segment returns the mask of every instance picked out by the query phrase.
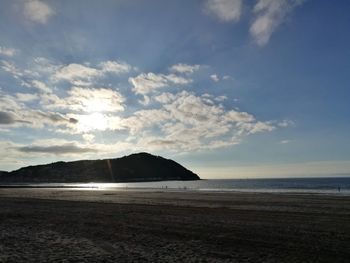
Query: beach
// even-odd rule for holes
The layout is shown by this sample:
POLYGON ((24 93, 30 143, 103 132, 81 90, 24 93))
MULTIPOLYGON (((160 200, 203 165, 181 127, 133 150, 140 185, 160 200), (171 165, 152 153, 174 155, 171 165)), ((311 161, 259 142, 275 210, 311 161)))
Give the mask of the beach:
POLYGON ((0 262, 348 262, 350 255, 350 196, 338 195, 278 193, 256 193, 199 191, 142 189, 99 190, 93 189, 11 189, 1 188, 0 193, 0 262))

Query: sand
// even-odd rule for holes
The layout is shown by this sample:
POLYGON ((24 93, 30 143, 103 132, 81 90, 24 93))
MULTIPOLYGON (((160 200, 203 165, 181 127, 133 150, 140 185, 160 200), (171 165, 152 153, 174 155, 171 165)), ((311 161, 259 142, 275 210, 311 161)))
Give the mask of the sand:
POLYGON ((350 262, 350 196, 332 195, 280 194, 193 192, 189 191, 123 190, 115 191, 55 189, 0 189, 0 262, 350 262))

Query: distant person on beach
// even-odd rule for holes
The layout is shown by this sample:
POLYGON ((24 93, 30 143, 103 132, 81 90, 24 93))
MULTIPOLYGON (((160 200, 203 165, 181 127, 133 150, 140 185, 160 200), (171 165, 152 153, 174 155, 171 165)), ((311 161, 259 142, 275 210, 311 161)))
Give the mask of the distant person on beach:
POLYGON ((340 192, 341 188, 342 187, 338 186, 338 192, 340 192))

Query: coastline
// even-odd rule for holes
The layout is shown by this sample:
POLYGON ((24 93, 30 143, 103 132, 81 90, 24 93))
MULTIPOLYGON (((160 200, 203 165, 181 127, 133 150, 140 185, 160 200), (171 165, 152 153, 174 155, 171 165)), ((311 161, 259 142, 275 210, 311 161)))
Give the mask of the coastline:
MULTIPOLYGON (((27 184, 12 183, 6 184, 0 184, 0 189, 45 189, 53 189, 60 190, 58 189, 75 190, 90 190, 113 191, 141 191, 150 192, 154 191, 175 192, 190 192, 199 193, 203 192, 210 193, 244 193, 277 194, 312 195, 317 195, 350 196, 350 190, 348 187, 339 189, 334 187, 322 188, 324 189, 316 188, 240 188, 199 188, 186 186, 170 187, 167 186, 167 182, 177 182, 175 181, 159 181, 158 183, 162 183, 165 185, 159 186, 134 186, 135 183, 72 183, 66 184, 62 183, 56 184, 51 183, 27 184)), ((139 184, 146 184, 150 182, 139 182, 139 184)))
POLYGON ((28 189, 0 189, 0 201, 2 208, 0 212, 1 248, 0 262, 56 262, 64 259, 79 262, 133 262, 137 261, 150 262, 178 261, 187 262, 296 262, 346 262, 350 256, 349 248, 350 224, 350 197, 344 196, 312 195, 265 193, 223 193, 192 191, 130 190, 116 190, 28 189))

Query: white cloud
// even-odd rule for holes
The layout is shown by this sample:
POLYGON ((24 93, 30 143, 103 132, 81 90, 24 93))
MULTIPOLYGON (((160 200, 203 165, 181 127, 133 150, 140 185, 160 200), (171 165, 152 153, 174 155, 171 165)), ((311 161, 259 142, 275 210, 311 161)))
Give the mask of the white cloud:
POLYGON ((213 99, 216 101, 221 102, 228 99, 227 97, 228 96, 223 95, 219 96, 213 99))
POLYGON ((79 112, 87 113, 100 112, 119 112, 124 110, 124 104, 125 98, 117 91, 111 89, 105 88, 92 88, 72 87, 68 92, 68 96, 63 98, 54 97, 50 97, 46 106, 48 108, 55 108, 68 109, 72 111, 79 112))
POLYGON ((221 21, 226 22, 232 22, 230 21, 236 22, 240 20, 242 9, 242 0, 207 0, 204 6, 205 12, 216 17, 217 18, 221 21))
POLYGON ((222 117, 228 121, 232 122, 245 123, 250 123, 255 121, 255 118, 250 114, 245 112, 241 112, 234 110, 229 110, 231 111, 227 111, 227 113, 222 117))
POLYGON ((209 98, 214 97, 208 94, 208 96, 197 96, 191 92, 183 91, 175 94, 169 93, 162 93, 154 98, 162 105, 157 109, 141 110, 134 113, 129 117, 119 119, 118 130, 123 129, 127 130, 132 134, 137 134, 137 139, 134 143, 140 147, 146 146, 150 149, 166 149, 174 151, 189 151, 205 149, 211 149, 231 146, 239 143, 246 135, 262 132, 272 131, 275 127, 271 123, 267 122, 258 121, 249 113, 236 110, 226 110, 221 104, 217 105, 209 98))
POLYGON ((83 139, 88 142, 90 143, 94 141, 95 137, 95 135, 86 133, 82 135, 83 139))
POLYGON ((23 93, 16 93, 16 98, 17 96, 18 101, 23 102, 27 102, 37 100, 39 99, 39 96, 37 94, 23 93))
POLYGON ((175 75, 176 74, 169 74, 164 76, 167 80, 170 86, 172 84, 179 85, 186 85, 192 82, 192 80, 190 79, 175 75))
POLYGON ((213 98, 214 96, 210 94, 206 93, 205 93, 201 95, 201 97, 206 98, 213 98))
POLYGON ((145 106, 149 105, 149 104, 151 101, 150 97, 146 95, 144 95, 142 100, 138 100, 139 103, 145 106))
POLYGON ((155 100, 163 104, 168 103, 173 100, 175 99, 175 95, 171 93, 165 92, 166 93, 161 93, 161 94, 155 97, 155 100))
POLYGON ((16 97, 8 95, 0 95, 0 112, 3 112, 3 120, 7 120, 5 124, 9 127, 13 127, 14 128, 24 126, 37 129, 39 128, 43 128, 46 126, 60 127, 72 130, 75 125, 77 120, 66 115, 61 113, 49 111, 45 111, 37 109, 32 109, 25 104, 35 98, 35 94, 34 97, 27 94, 19 94, 18 92, 16 97))
POLYGON ((72 83, 73 84, 81 84, 85 82, 89 83, 93 78, 100 76, 102 72, 94 68, 79 64, 73 63, 66 66, 62 66, 61 68, 57 70, 53 77, 54 80, 66 80, 72 83))
POLYGON ((199 70, 200 66, 201 65, 191 65, 180 63, 175 65, 174 65, 169 68, 170 71, 176 73, 190 74, 194 73, 194 72, 199 70))
POLYGON ((18 51, 18 50, 11 48, 1 47, 0 45, 0 55, 2 55, 10 57, 14 56, 18 51))
POLYGON ((55 112, 48 111, 34 110, 30 110, 30 109, 25 112, 23 112, 17 113, 19 117, 20 121, 19 121, 21 125, 30 127, 35 128, 43 128, 46 126, 52 126, 57 127, 59 126, 67 128, 72 129, 72 126, 75 126, 77 120, 69 117, 67 115, 55 112))
POLYGON ((3 60, 1 62, 1 69, 5 71, 6 72, 10 73, 14 78, 18 79, 23 76, 23 74, 21 70, 17 68, 15 64, 12 62, 7 61, 3 60))
POLYGON ((129 78, 129 82, 134 86, 133 91, 137 94, 143 94, 143 95, 156 91, 161 88, 167 87, 171 85, 185 85, 190 83, 193 81, 190 79, 186 78, 172 74, 166 75, 162 74, 146 73, 148 74, 143 73, 133 78, 129 78))
POLYGON ((211 77, 210 78, 215 82, 219 82, 220 80, 217 74, 213 74, 209 76, 211 77))
MULTIPOLYGON (((18 79, 25 87, 32 87, 33 94, 23 92, 19 92, 12 95, 0 93, 0 121, 5 129, 10 128, 26 127, 34 129, 42 129, 54 133, 63 133, 63 136, 75 136, 79 134, 84 145, 77 147, 66 142, 51 144, 46 147, 39 143, 34 143, 21 149, 36 155, 46 152, 55 152, 73 154, 85 149, 97 149, 102 152, 119 152, 119 149, 112 151, 112 147, 118 145, 125 149, 150 150, 148 151, 165 149, 176 152, 181 152, 228 147, 239 143, 245 137, 251 134, 271 131, 278 127, 286 126, 289 122, 265 122, 257 119, 250 113, 226 107, 222 102, 228 98, 224 96, 215 96, 208 93, 197 95, 193 92, 177 90, 193 81, 189 75, 199 68, 180 63, 169 68, 171 73, 166 74, 142 73, 129 79, 135 94, 131 94, 130 102, 139 100, 140 105, 125 107, 131 104, 126 102, 126 98, 118 90, 96 86, 97 80, 105 82, 107 75, 126 73, 133 69, 129 64, 116 61, 105 61, 95 64, 73 64, 64 65, 42 58, 37 58, 27 64, 29 69, 18 68, 14 63, 2 61, 1 68, 18 79), (98 134, 106 131, 113 131, 118 139, 126 142, 116 144, 107 136, 106 144, 99 144, 100 136, 94 137, 98 134), (164 93, 166 87, 177 87, 174 89, 164 93), (78 83, 89 86, 74 86, 78 83), (32 102, 38 99, 38 103, 32 102)), ((214 74, 213 79, 220 78, 214 74)))
POLYGON ((53 10, 46 2, 37 0, 26 0, 25 2, 24 0, 23 12, 24 16, 29 20, 36 23, 46 24, 51 16, 55 14, 53 10))
POLYGON ((4 111, 11 110, 21 110, 23 104, 17 101, 15 97, 12 96, 7 94, 2 94, 4 93, 0 92, 0 110, 4 111))
POLYGON ((295 122, 291 120, 283 120, 277 123, 278 126, 283 128, 293 126, 295 126, 295 122))
POLYGON ((258 121, 259 122, 251 123, 245 123, 247 122, 242 123, 238 123, 237 125, 240 129, 240 134, 244 134, 245 133, 249 134, 253 134, 261 132, 267 132, 272 131, 276 129, 276 127, 272 125, 272 124, 268 122, 264 122, 258 121))
POLYGON ((167 120, 171 120, 171 118, 170 114, 162 109, 151 109, 147 110, 140 110, 133 113, 132 116, 125 118, 120 120, 118 128, 130 130, 131 134, 135 134, 145 130, 153 126, 158 126, 162 124, 167 120))
POLYGON ((57 65, 52 61, 46 58, 42 57, 37 57, 33 59, 33 60, 29 65, 32 70, 39 73, 40 74, 47 74, 51 75, 55 73, 61 66, 59 65, 57 65))
POLYGON ((49 131, 69 134, 84 133, 94 130, 118 130, 120 117, 113 115, 124 110, 124 97, 118 92, 110 89, 100 88, 94 88, 96 89, 75 87, 68 91, 68 96, 61 98, 54 94, 31 94, 17 93, 15 97, 10 95, 4 95, 0 96, 0 112, 4 112, 0 118, 5 126, 14 128, 23 126, 35 129, 40 129, 45 128, 49 131), (40 109, 38 104, 34 106, 30 102, 35 99, 39 99, 43 109, 40 109))
MULTIPOLYGON (((207 97, 199 97, 190 92, 183 91, 176 94, 168 93, 162 93, 154 98, 161 104, 159 108, 140 110, 133 113, 128 117, 121 117, 105 116, 106 120, 105 130, 126 131, 132 136, 129 139, 136 135, 132 140, 125 139, 138 149, 153 149, 157 150, 165 149, 173 151, 189 151, 205 149, 211 149, 231 146, 239 143, 246 135, 262 132, 271 131, 276 128, 271 123, 258 121, 251 114, 235 110, 227 110, 221 105, 215 105, 214 101, 207 97)), ((84 130, 84 132, 92 131, 92 128, 84 130)), ((76 118, 81 120, 80 116, 72 115, 76 118)))
POLYGON ((225 80, 233 80, 233 77, 232 77, 228 75, 224 75, 222 79, 225 80))
POLYGON ((107 73, 112 74, 121 74, 129 72, 133 68, 128 64, 123 62, 113 61, 104 61, 99 63, 97 67, 93 67, 89 65, 86 65, 74 63, 67 65, 59 67, 56 71, 52 77, 53 81, 65 80, 76 86, 91 86, 96 78, 100 78, 105 77, 107 73))
POLYGON ((282 140, 278 143, 282 144, 286 144, 290 143, 290 140, 282 140))
POLYGON ((297 6, 303 3, 305 0, 258 0, 253 10, 256 16, 250 28, 250 32, 253 37, 258 45, 262 46, 267 44, 272 34, 284 21, 287 15, 297 6))
POLYGON ((191 124, 195 124, 199 122, 205 122, 211 119, 218 118, 218 115, 223 113, 223 109, 219 106, 212 106, 205 103, 202 98, 198 97, 191 93, 183 91, 176 95, 175 100, 163 106, 171 113, 172 117, 184 123, 191 124))
POLYGON ((7 117, 11 115, 12 122, 6 124, 6 128, 14 128, 24 126, 36 129, 46 128, 51 131, 69 134, 80 133, 86 130, 107 130, 107 125, 116 128, 118 123, 118 118, 115 116, 108 116, 124 110, 123 102, 126 100, 119 92, 109 88, 90 87, 95 83, 95 77, 103 77, 107 74, 120 74, 131 68, 125 63, 118 63, 115 61, 106 61, 99 63, 97 67, 90 67, 89 65, 71 64, 64 66, 44 58, 36 58, 28 62, 28 67, 32 70, 19 68, 12 62, 0 60, 0 69, 8 73, 20 82, 21 86, 28 88, 36 88, 32 93, 19 92, 12 95, 0 93, 0 111, 4 111, 7 117), (89 82, 89 88, 78 87, 74 86, 67 91, 65 87, 61 89, 62 85, 58 80, 66 80, 71 83, 84 82, 89 82), (107 118, 97 118, 95 114, 108 114, 107 118), (33 104, 32 100, 38 100, 38 103, 33 104), (80 119, 75 118, 74 114, 79 115, 80 119), (105 123, 106 125, 98 126, 105 123))
POLYGON ((37 89, 41 92, 47 93, 51 93, 51 89, 44 83, 41 81, 37 80, 33 80, 31 83, 31 86, 37 89))
POLYGON ((112 73, 118 74, 125 73, 129 72, 131 70, 131 66, 128 64, 124 62, 112 61, 104 61, 99 64, 99 68, 100 67, 102 71, 112 73))

